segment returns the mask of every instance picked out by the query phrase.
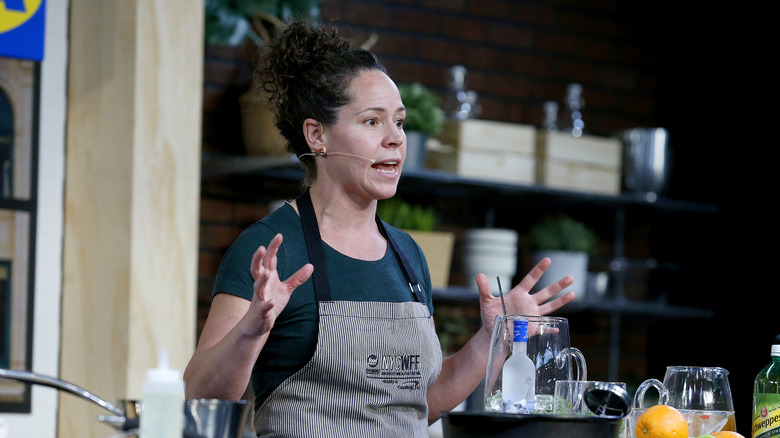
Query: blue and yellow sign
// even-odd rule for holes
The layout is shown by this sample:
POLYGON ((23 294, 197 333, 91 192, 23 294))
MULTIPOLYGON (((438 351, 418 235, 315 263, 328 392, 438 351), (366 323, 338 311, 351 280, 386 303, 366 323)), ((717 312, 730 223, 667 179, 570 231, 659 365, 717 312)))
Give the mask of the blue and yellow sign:
POLYGON ((44 44, 45 14, 45 0, 0 0, 0 56, 27 59, 38 61, 43 60, 44 44))

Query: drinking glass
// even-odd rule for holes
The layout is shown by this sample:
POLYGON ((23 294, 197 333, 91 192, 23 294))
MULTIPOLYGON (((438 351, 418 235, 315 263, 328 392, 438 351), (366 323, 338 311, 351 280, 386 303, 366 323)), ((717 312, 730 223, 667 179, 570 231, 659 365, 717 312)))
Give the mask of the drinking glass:
POLYGON ((587 380, 587 369, 585 359, 580 350, 570 346, 568 322, 566 318, 545 316, 501 315, 496 317, 492 335, 485 381, 485 407, 486 411, 545 414, 553 412, 555 384, 556 380, 574 380, 575 374, 578 380, 587 380), (528 322, 528 332, 527 353, 536 367, 535 386, 535 399, 533 412, 518 410, 512 400, 505 400, 502 395, 502 371, 504 363, 512 351, 512 329, 515 320, 523 320, 528 322))

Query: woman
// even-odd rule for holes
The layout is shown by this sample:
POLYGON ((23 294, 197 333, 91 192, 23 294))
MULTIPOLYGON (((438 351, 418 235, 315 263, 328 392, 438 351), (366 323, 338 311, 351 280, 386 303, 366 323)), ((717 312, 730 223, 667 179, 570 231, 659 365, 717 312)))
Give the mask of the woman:
MULTIPOLYGON (((486 276, 477 275, 483 328, 457 353, 443 360, 433 323, 430 278, 423 253, 409 236, 376 218, 377 201, 394 196, 407 150, 403 126, 405 110, 396 86, 374 56, 365 50, 352 50, 334 31, 295 22, 264 52, 258 74, 277 112, 277 125, 288 142, 288 150, 298 156, 307 173, 307 191, 243 232, 225 255, 217 276, 211 308, 195 353, 185 372, 187 398, 240 399, 251 379, 256 399, 255 425, 258 436, 309 436, 315 431, 320 436, 427 436, 428 425, 438 419, 440 411, 453 409, 469 395, 484 376, 493 321, 502 304, 492 296, 486 276)), ((573 293, 545 302, 574 281, 569 276, 534 295, 528 293, 550 263, 544 259, 505 297, 509 313, 548 314, 573 299, 573 293)))

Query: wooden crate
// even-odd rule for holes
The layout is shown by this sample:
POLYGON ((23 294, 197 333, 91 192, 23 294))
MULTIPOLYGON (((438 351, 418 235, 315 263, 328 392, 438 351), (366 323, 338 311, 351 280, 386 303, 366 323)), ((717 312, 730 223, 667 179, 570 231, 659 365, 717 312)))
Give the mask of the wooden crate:
POLYGON ((429 151, 426 163, 426 167, 455 173, 462 177, 505 182, 534 184, 535 162, 533 156, 524 156, 507 152, 448 150, 450 151, 429 151))
POLYGON ((574 137, 567 133, 539 131, 537 137, 536 160, 536 183, 550 187, 578 191, 615 195, 620 194, 622 169, 621 160, 621 144, 617 139, 584 135, 580 137, 574 137))
POLYGON ((461 176, 518 183, 534 183, 535 158, 534 154, 536 130, 533 126, 485 120, 464 120, 462 121, 447 121, 437 139, 442 143, 442 148, 435 150, 429 150, 426 167, 453 172, 461 176))

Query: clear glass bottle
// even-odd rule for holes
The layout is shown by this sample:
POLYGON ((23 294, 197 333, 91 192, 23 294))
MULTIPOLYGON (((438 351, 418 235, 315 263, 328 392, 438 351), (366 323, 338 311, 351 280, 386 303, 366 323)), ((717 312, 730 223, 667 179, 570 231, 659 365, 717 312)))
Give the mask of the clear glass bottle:
POLYGON ((578 137, 583 134, 585 125, 582 115, 582 110, 584 107, 584 100, 582 96, 582 86, 576 82, 568 85, 566 93, 565 105, 567 112, 568 120, 566 120, 564 126, 566 131, 571 133, 573 136, 578 137))
POLYGON ((780 436, 780 334, 775 339, 771 349, 772 362, 761 370, 756 377, 754 385, 752 421, 752 438, 764 438, 780 436))
POLYGON ((546 131, 553 132, 558 130, 557 126, 558 110, 559 107, 557 103, 553 101, 545 101, 543 104, 544 117, 542 127, 546 131))
POLYGON ((466 89, 466 70, 464 66, 460 65, 455 65, 448 70, 448 91, 443 104, 443 109, 448 119, 455 120, 464 120, 473 116, 473 110, 476 104, 477 96, 475 92, 468 92, 466 89))
POLYGON ((533 413, 535 400, 535 377, 536 371, 534 363, 527 355, 527 341, 528 321, 522 320, 513 320, 513 334, 512 355, 504 362, 502 377, 502 395, 504 402, 505 412, 522 413, 533 413))

